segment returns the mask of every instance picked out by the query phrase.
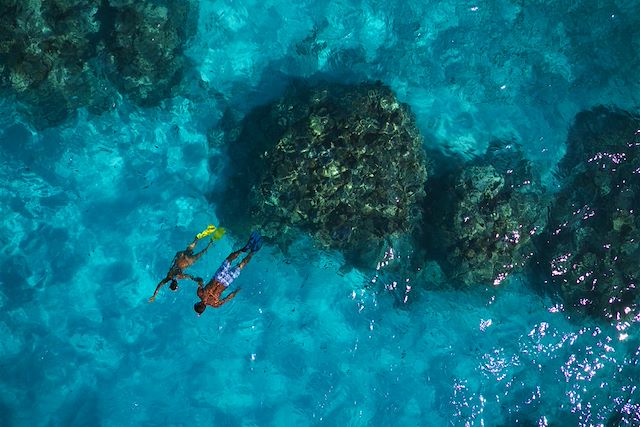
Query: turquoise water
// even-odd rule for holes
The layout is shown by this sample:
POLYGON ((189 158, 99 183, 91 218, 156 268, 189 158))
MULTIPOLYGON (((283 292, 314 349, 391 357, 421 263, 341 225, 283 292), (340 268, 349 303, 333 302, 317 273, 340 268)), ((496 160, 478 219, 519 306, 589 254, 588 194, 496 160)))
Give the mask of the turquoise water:
MULTIPOLYGON (((200 1, 196 26, 187 47, 189 85, 156 105, 142 107, 122 96, 114 97, 112 107, 97 115, 83 107, 53 126, 43 126, 26 111, 30 105, 6 94, 0 102, 1 263, 0 276, 0 426, 228 425, 233 426, 343 425, 358 426, 541 426, 640 425, 638 325, 636 321, 607 323, 575 318, 552 296, 532 291, 532 276, 516 276, 499 288, 488 284, 463 290, 441 289, 422 274, 406 273, 412 253, 399 250, 378 269, 349 269, 338 252, 314 249, 303 234, 287 254, 267 243, 234 283, 243 290, 225 307, 196 316, 192 308, 197 299, 194 285, 184 282, 177 293, 164 288, 153 305, 146 301, 171 264, 172 256, 210 223, 219 224, 216 214, 226 203, 207 196, 226 182, 225 170, 232 168, 222 146, 213 144, 222 115, 230 108, 241 116, 280 95, 293 78, 322 78, 338 82, 383 81, 411 108, 428 147, 469 157, 483 152, 493 138, 518 141, 550 187, 558 185, 554 168, 564 153, 567 133, 577 112, 602 104, 640 113, 640 4, 636 1, 595 1, 387 2, 365 1, 280 2, 200 1), (396 281, 402 291, 387 290, 396 281)), ((229 252, 243 246, 247 237, 231 230, 189 272, 209 279, 229 252)))

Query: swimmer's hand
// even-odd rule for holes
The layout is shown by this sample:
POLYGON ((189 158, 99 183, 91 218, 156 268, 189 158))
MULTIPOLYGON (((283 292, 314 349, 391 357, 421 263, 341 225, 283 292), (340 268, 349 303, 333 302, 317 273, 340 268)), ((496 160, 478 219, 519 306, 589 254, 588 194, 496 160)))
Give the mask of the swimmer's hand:
POLYGON ((155 295, 153 296, 148 299, 148 303, 152 303, 155 299, 156 297, 155 295))

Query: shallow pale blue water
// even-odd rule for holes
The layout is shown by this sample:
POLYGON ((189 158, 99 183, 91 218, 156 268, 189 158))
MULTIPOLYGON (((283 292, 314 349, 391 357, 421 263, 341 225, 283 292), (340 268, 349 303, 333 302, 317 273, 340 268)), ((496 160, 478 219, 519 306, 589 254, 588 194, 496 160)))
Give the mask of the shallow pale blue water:
MULTIPOLYGON (((188 282, 173 294, 165 288, 153 305, 146 301, 168 268, 175 252, 185 247, 197 232, 218 221, 208 193, 224 183, 216 149, 209 146, 206 135, 229 106, 243 113, 280 95, 292 78, 322 75, 346 83, 379 78, 412 108, 429 147, 443 146, 466 155, 483 152, 491 138, 515 139, 551 183, 553 167, 563 154, 568 129, 576 113, 600 103, 640 112, 640 3, 632 0, 527 2, 381 2, 370 0, 306 2, 201 1, 197 34, 187 50, 197 72, 208 85, 198 97, 176 97, 147 110, 121 100, 115 110, 98 116, 83 112, 59 126, 36 132, 9 100, 0 101, 0 247, 0 426, 160 425, 271 426, 307 425, 354 426, 539 426, 604 425, 614 413, 638 411, 638 324, 598 325, 571 320, 551 299, 532 293, 522 277, 502 287, 462 291, 439 291, 383 267, 373 285, 374 270, 341 273, 342 258, 333 252, 293 251, 287 256, 265 245, 235 282, 243 289, 230 304, 197 317, 192 308, 197 296, 188 282), (394 281, 412 285, 405 305, 383 286, 394 281), (295 47, 315 29, 316 54, 300 54, 295 47)), ((246 237, 228 232, 190 272, 208 278, 230 251, 243 245, 246 237)), ((392 263, 405 263, 410 254, 398 253, 392 263)))

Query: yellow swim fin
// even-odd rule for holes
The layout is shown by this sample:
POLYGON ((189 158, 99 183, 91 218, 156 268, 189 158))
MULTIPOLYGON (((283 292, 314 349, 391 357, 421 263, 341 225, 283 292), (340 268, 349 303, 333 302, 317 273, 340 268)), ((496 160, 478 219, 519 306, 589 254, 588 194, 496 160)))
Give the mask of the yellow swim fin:
POLYGON ((226 230, 224 228, 220 227, 218 228, 217 228, 211 237, 211 240, 218 240, 222 238, 225 233, 226 230))
MULTIPOLYGON (((209 225, 206 229, 196 235, 196 238, 199 239, 203 238, 216 232, 217 228, 213 225, 209 225)), ((224 234, 224 230, 223 233, 221 234, 224 234)))

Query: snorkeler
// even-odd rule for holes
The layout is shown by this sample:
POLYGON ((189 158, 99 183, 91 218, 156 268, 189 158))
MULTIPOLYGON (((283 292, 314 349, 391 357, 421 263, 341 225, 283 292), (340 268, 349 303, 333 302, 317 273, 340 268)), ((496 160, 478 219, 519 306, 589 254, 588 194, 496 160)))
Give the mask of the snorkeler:
POLYGON ((149 302, 153 302, 160 289, 171 280, 170 289, 175 292, 178 288, 177 280, 186 279, 190 279, 197 282, 201 287, 203 280, 183 272, 184 270, 192 265, 208 250, 215 240, 221 238, 224 233, 224 229, 210 225, 206 230, 198 234, 190 245, 183 251, 177 252, 173 260, 171 268, 164 279, 158 284, 152 297, 149 298, 149 302), (199 240, 211 234, 214 234, 206 247, 200 252, 194 255, 193 251, 199 240))
POLYGON ((199 315, 203 313, 208 305, 217 308, 235 297, 241 288, 235 290, 225 297, 221 298, 222 294, 239 275, 241 271, 251 259, 254 253, 258 251, 262 246, 262 238, 258 232, 254 231, 246 245, 241 249, 231 253, 225 260, 216 272, 214 276, 206 286, 202 287, 202 281, 198 282, 197 296, 202 300, 194 305, 194 309, 199 315), (237 266, 231 267, 231 262, 237 258, 241 252, 246 252, 250 252, 237 266))

